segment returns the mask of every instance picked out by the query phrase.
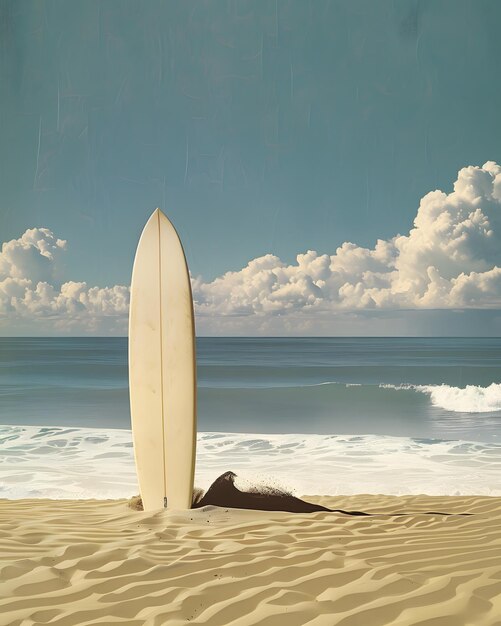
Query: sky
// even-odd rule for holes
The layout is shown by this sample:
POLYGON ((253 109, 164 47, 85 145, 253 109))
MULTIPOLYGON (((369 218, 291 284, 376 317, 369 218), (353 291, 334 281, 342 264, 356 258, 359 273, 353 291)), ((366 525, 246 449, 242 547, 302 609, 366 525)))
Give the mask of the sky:
POLYGON ((501 335, 501 167, 501 85, 499 78, 501 4, 495 0, 319 0, 233 1, 25 0, 0 3, 0 242, 0 334, 126 334, 129 286, 135 247, 147 218, 157 206, 172 220, 182 239, 192 276, 199 335, 501 335))

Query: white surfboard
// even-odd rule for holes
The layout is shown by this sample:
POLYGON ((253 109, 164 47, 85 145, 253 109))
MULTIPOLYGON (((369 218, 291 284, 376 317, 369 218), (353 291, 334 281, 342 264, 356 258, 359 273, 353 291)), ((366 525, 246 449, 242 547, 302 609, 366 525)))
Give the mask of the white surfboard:
POLYGON ((129 383, 133 441, 137 473, 144 510, 154 510, 166 507, 173 509, 191 508, 194 474, 196 442, 196 372, 193 304, 189 273, 181 242, 173 226, 158 208, 151 216, 144 228, 137 249, 132 274, 129 321, 129 383))

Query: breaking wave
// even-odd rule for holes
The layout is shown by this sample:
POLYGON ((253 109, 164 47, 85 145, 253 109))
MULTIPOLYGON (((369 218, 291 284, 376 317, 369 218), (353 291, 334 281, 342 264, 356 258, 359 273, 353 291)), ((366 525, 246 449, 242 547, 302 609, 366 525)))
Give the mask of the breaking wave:
POLYGON ((501 383, 493 383, 486 387, 472 385, 468 385, 464 388, 451 386, 445 384, 439 385, 412 385, 408 384, 398 385, 380 385, 381 388, 389 388, 397 390, 414 390, 428 395, 433 405, 439 408, 454 412, 471 413, 485 413, 501 411, 501 383))

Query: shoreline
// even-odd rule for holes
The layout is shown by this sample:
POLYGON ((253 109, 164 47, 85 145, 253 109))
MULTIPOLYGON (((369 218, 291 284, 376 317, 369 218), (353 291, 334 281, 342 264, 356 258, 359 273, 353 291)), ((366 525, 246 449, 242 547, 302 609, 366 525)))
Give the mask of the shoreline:
POLYGON ((355 496, 302 496, 305 500, 333 508, 366 510, 375 517, 350 517, 337 513, 298 514, 211 507, 181 511, 138 512, 129 508, 126 500, 56 500, 46 499, 0 500, 0 575, 3 581, 0 602, 0 624, 111 624, 146 625, 199 623, 209 625, 270 625, 381 626, 464 625, 495 626, 501 614, 501 496, 393 496, 360 494, 355 496), (436 509, 453 515, 423 515, 436 509), (406 510, 408 515, 391 517, 406 510), (463 517, 454 513, 473 513, 463 517))
MULTIPOLYGON (((392 436, 360 435, 308 435, 211 432, 198 432, 195 485, 206 490, 218 476, 231 469, 237 476, 237 484, 245 489, 249 483, 276 487, 294 494, 354 495, 358 493, 403 495, 408 494, 501 496, 501 443, 483 443, 460 440, 443 441, 392 436)), ((47 497, 53 499, 121 499, 139 492, 130 431, 73 427, 0 426, 0 497, 12 499, 47 497)))

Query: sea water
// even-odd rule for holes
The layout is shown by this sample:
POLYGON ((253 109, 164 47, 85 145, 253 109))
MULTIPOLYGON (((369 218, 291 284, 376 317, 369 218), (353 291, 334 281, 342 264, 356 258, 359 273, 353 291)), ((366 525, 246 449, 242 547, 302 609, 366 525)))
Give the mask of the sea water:
MULTIPOLYGON (((299 494, 406 493, 501 495, 501 338, 199 338, 197 342, 198 384, 198 437, 196 483, 204 488, 222 472, 231 469, 244 479, 270 482, 299 494)), ((126 338, 0 338, 0 497, 52 497, 56 498, 125 497, 137 492, 130 430, 126 338)))

